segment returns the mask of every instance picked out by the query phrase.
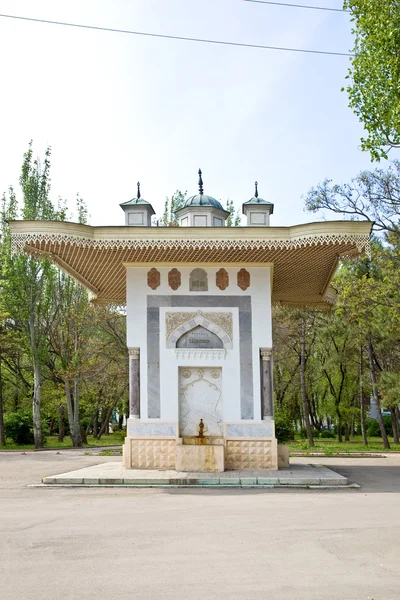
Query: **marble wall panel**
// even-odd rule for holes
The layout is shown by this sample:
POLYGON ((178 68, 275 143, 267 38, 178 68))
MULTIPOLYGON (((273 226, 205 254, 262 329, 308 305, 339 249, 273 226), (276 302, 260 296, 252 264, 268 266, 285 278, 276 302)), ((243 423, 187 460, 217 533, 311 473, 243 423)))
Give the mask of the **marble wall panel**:
POLYGON ((222 308, 237 307, 239 311, 240 361, 241 409, 241 419, 254 419, 253 380, 252 357, 252 321, 251 296, 190 296, 180 295, 176 296, 158 295, 148 295, 147 300, 148 324, 147 343, 148 365, 148 418, 160 418, 160 381, 159 362, 160 358, 159 333, 159 307, 214 308, 222 308))

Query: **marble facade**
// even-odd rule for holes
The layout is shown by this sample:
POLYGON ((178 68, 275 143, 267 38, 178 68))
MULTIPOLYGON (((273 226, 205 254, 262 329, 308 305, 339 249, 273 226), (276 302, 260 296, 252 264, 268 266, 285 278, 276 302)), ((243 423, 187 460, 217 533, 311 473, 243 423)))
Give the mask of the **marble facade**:
POLYGON ((166 267, 157 265, 151 269, 127 267, 128 317, 128 343, 135 343, 140 350, 140 360, 132 365, 131 411, 138 411, 129 418, 124 453, 124 464, 129 468, 152 468, 162 469, 197 464, 197 470, 221 470, 221 460, 225 469, 277 468, 277 446, 274 433, 272 387, 271 352, 266 351, 272 347, 271 332, 270 267, 228 268, 219 266, 185 267, 166 267))

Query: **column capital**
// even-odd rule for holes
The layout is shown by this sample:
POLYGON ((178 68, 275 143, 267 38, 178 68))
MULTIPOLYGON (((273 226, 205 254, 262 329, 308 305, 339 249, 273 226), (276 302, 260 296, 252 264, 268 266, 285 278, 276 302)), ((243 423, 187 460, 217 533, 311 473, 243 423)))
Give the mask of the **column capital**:
POLYGON ((266 361, 270 361, 272 357, 272 348, 260 348, 260 352, 261 354, 262 360, 266 361))
POLYGON ((130 358, 138 360, 140 356, 140 348, 138 347, 129 347, 128 350, 129 356, 130 358))

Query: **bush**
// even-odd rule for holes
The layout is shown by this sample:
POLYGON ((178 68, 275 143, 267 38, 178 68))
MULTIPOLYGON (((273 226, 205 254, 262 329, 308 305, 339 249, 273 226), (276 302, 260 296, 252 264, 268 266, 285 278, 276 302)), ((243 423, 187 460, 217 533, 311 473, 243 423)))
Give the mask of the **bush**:
MULTIPOLYGON (((379 424, 376 419, 369 419, 367 422, 367 435, 370 437, 382 437, 379 424)), ((389 416, 384 416, 383 419, 385 430, 388 435, 392 435, 392 418, 389 416)))
POLYGON ((323 430, 320 434, 320 438, 333 439, 336 437, 334 431, 328 430, 323 430))
MULTIPOLYGON (((307 435, 306 428, 304 427, 302 427, 299 432, 300 438, 303 439, 307 439, 307 435)), ((317 439, 320 437, 320 433, 317 429, 313 428, 312 431, 312 433, 313 439, 317 439)))
POLYGON ((4 417, 5 434, 7 438, 11 438, 15 444, 22 445, 30 444, 34 443, 32 416, 26 412, 20 411, 15 412, 6 413, 4 417))
POLYGON ((275 411, 274 421, 275 419, 275 435, 279 443, 285 443, 290 440, 294 440, 294 432, 293 425, 292 421, 289 416, 286 412, 282 410, 275 411))

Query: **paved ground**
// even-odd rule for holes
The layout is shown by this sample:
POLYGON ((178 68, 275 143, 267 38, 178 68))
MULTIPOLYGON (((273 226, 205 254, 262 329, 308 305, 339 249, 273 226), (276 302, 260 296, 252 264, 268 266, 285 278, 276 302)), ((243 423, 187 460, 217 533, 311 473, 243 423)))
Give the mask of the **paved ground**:
MULTIPOLYGON (((296 600, 398 600, 400 596, 399 558, 400 516, 400 456, 377 459, 315 459, 363 486, 358 490, 322 491, 165 489, 72 489, 26 488, 27 484, 39 482, 42 477, 104 462, 115 461, 115 457, 85 456, 65 451, 60 455, 50 452, 25 455, 0 453, 0 599, 5 600, 46 600, 58 597, 64 600, 92 597, 96 599, 143 600, 203 598, 221 600, 296 600)), ((311 459, 295 459, 306 464, 311 459)))

